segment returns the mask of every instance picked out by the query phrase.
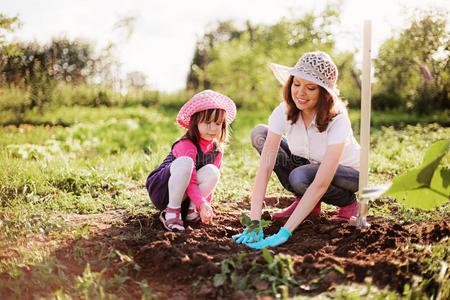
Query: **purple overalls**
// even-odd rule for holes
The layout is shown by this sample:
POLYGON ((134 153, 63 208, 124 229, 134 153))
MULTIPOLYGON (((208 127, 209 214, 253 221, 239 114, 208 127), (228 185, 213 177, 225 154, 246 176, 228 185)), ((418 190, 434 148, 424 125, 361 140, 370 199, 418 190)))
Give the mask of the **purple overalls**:
MULTIPOLYGON (((161 164, 148 175, 146 182, 146 187, 150 198, 154 205, 160 210, 164 210, 168 204, 168 183, 170 176, 170 165, 176 158, 173 154, 173 147, 181 140, 177 140, 172 146, 170 152, 161 164)), ((197 147, 197 152, 195 162, 195 168, 198 170, 208 164, 212 164, 215 160, 219 152, 217 149, 216 144, 213 145, 213 149, 205 155, 198 144, 193 144, 197 147)), ((187 198, 188 201, 183 201, 182 206, 182 217, 186 215, 189 205, 191 199, 187 198)))

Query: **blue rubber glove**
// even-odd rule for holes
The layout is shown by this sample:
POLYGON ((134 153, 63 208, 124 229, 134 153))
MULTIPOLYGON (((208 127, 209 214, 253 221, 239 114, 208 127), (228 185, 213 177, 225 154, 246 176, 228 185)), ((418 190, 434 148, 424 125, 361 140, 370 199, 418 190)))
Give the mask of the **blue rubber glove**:
POLYGON ((261 229, 255 231, 259 226, 260 222, 259 220, 255 220, 251 222, 254 223, 245 229, 243 233, 232 236, 232 238, 236 240, 236 243, 240 244, 242 243, 244 244, 257 242, 263 240, 264 237, 263 230, 261 229))
POLYGON ((286 242, 290 236, 292 236, 291 232, 282 226, 280 230, 277 234, 268 237, 258 242, 250 243, 246 243, 246 246, 256 249, 261 249, 265 247, 270 247, 277 246, 286 242))

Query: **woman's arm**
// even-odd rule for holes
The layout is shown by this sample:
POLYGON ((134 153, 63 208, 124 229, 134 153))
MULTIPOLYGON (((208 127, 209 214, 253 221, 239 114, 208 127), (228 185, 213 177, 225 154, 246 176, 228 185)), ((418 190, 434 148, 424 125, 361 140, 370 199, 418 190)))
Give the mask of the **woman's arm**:
POLYGON ((266 191, 267 185, 272 172, 274 167, 282 136, 274 133, 269 130, 267 136, 262 152, 260 160, 260 165, 256 174, 254 185, 251 198, 251 211, 250 216, 251 220, 260 220, 262 213, 262 205, 266 191))
POLYGON ((340 144, 328 145, 324 157, 313 181, 306 191, 298 205, 287 221, 284 227, 292 232, 298 227, 309 214, 327 190, 334 176, 344 149, 344 143, 340 144))

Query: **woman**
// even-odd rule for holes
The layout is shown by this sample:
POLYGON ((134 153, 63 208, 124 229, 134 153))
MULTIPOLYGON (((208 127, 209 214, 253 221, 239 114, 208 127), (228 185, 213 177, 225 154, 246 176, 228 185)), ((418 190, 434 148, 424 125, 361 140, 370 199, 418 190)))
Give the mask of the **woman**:
POLYGON ((317 51, 304 53, 295 66, 291 68, 274 64, 270 65, 277 79, 284 85, 283 94, 284 100, 271 114, 268 125, 258 125, 252 131, 251 136, 253 145, 261 155, 260 164, 256 176, 251 199, 251 213, 252 225, 241 234, 234 236, 238 243, 244 243, 250 247, 259 249, 269 246, 275 246, 287 241, 294 231, 310 213, 320 213, 320 201, 340 207, 339 212, 334 221, 346 220, 356 215, 359 206, 355 192, 358 188, 360 147, 354 137, 349 118, 345 106, 338 96, 336 85, 338 74, 337 67, 326 53, 317 51), (268 182, 272 171, 276 173, 282 185, 288 190, 296 195, 297 199, 291 206, 272 216, 277 217, 291 216, 277 234, 263 239, 262 229, 257 227, 262 213, 262 206, 268 182))

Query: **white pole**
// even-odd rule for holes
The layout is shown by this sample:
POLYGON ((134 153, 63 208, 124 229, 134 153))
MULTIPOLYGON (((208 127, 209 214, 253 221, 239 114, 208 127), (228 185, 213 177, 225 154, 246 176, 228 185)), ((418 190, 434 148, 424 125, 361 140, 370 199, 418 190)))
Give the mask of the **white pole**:
POLYGON ((361 99, 360 133, 360 144, 361 148, 360 157, 359 192, 361 196, 364 188, 368 186, 369 157, 370 139, 370 123, 371 101, 371 20, 364 20, 363 37, 363 53, 362 76, 361 99))
POLYGON ((360 199, 358 215, 355 217, 350 217, 349 224, 358 228, 367 228, 371 225, 367 223, 366 218, 368 211, 368 198, 363 195, 363 191, 368 185, 369 157, 370 135, 370 122, 371 100, 371 20, 364 20, 363 37, 363 55, 362 74, 361 97, 360 135, 360 144, 361 148, 360 155, 359 193, 360 199))

